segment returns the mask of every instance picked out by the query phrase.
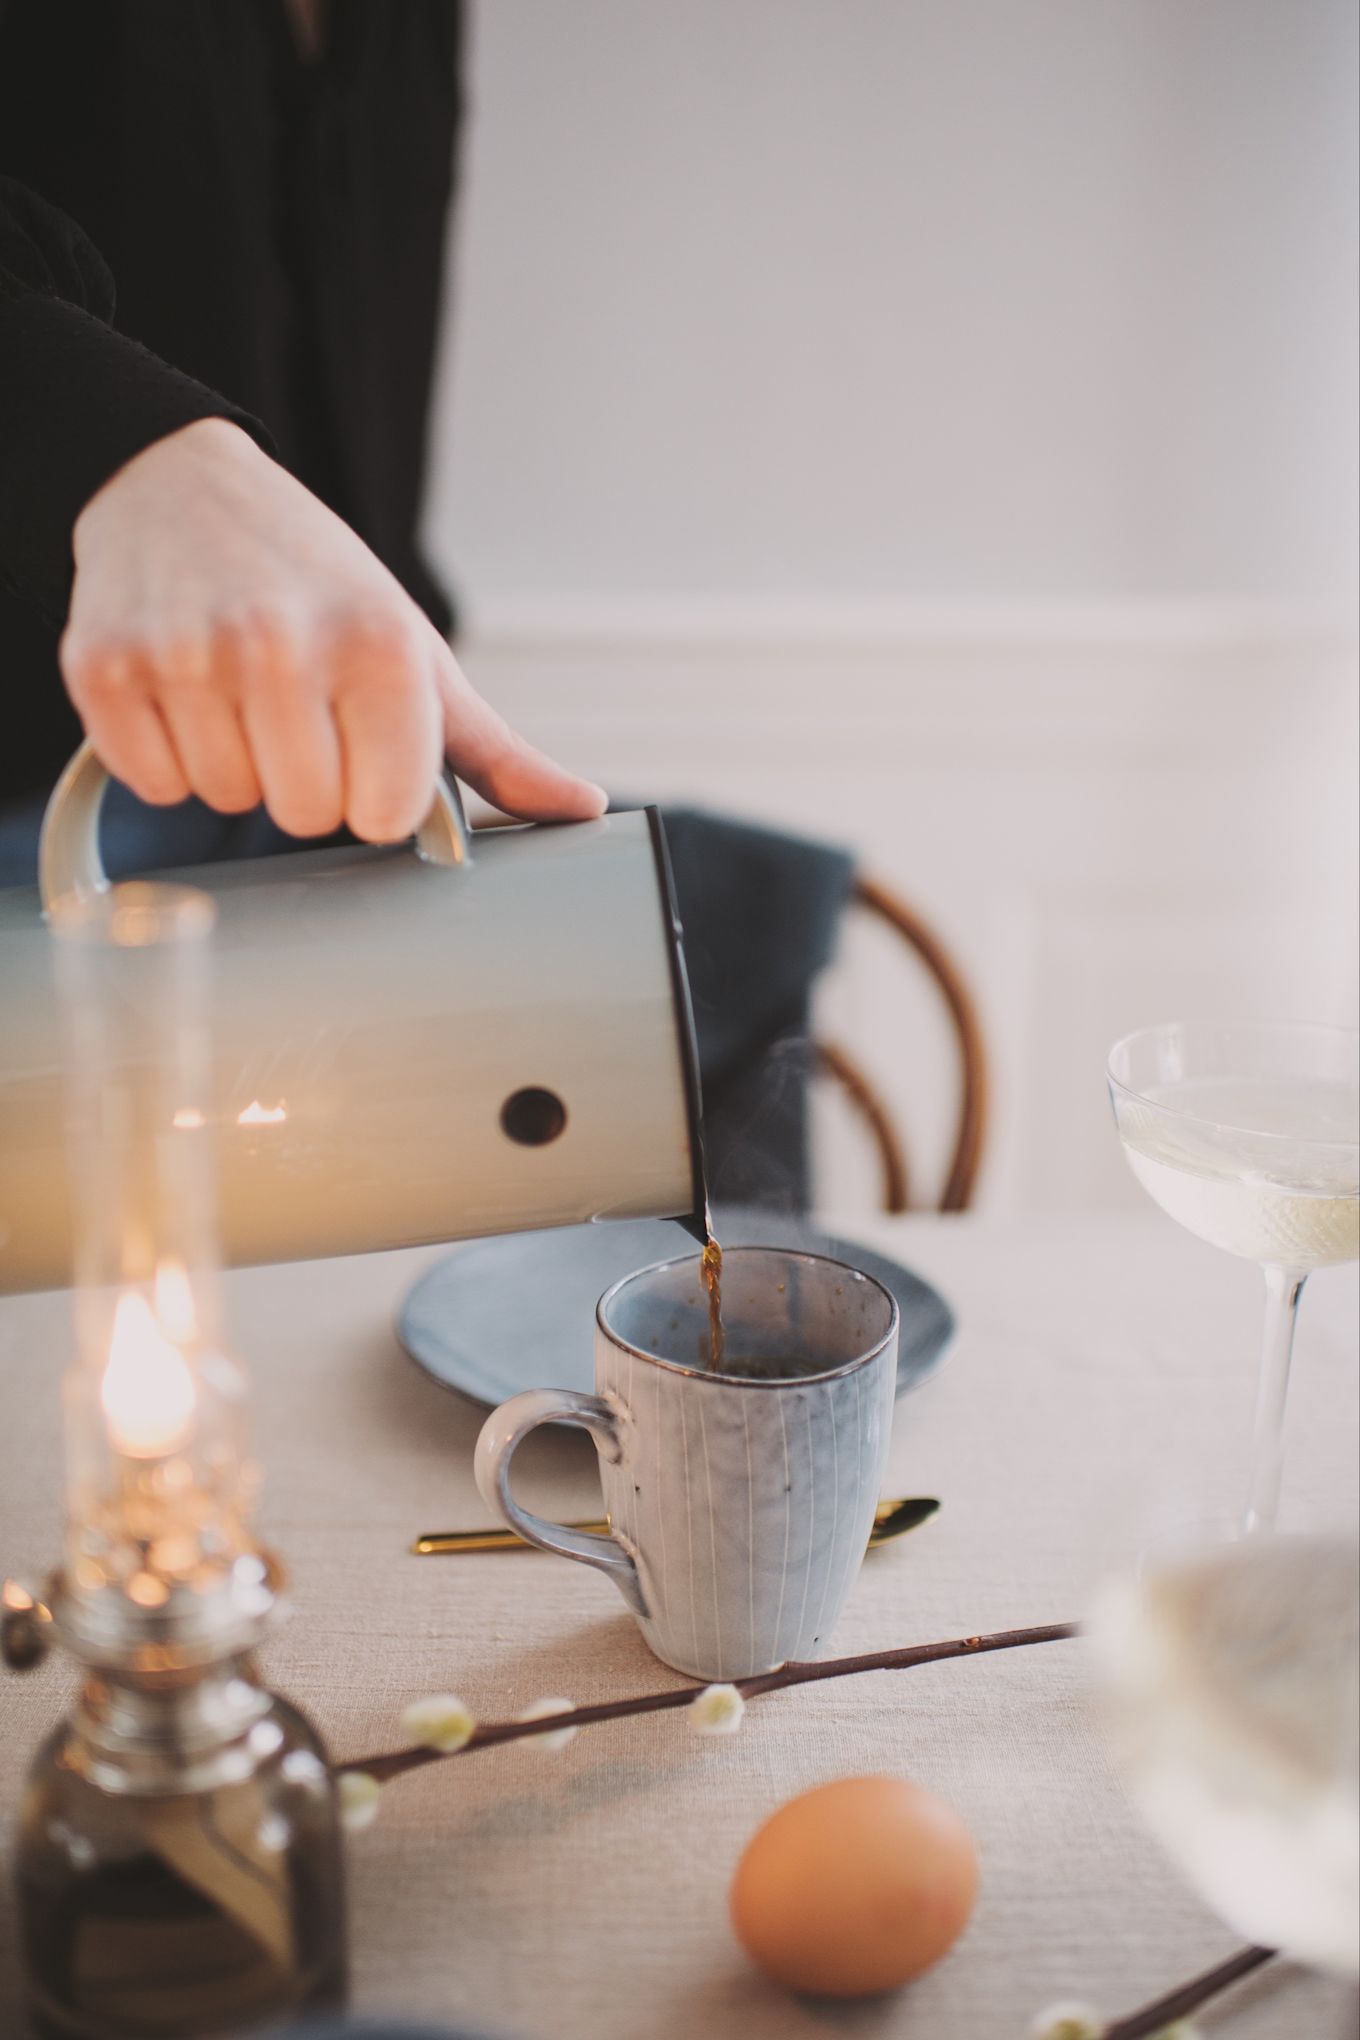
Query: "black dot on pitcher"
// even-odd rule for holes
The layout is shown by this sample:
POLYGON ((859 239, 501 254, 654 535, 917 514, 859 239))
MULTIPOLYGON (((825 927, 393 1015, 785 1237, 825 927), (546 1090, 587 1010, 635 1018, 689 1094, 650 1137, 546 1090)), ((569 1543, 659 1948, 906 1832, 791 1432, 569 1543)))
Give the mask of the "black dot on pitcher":
POLYGON ((503 1131, 509 1139, 525 1146, 547 1145, 561 1134, 567 1123, 566 1109, 560 1098, 550 1090, 538 1087, 527 1087, 516 1092, 506 1099, 501 1109, 500 1122, 503 1131))

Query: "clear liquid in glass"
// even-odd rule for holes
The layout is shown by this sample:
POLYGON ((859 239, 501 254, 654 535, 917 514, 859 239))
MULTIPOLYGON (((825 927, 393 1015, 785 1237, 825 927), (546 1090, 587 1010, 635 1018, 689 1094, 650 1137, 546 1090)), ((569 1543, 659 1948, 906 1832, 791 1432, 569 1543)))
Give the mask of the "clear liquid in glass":
POLYGON ((1360 1204, 1352 1143, 1356 1140, 1357 1094, 1352 1086, 1315 1080, 1197 1078, 1155 1087, 1123 1105, 1119 1129, 1132 1172, 1159 1206, 1196 1236, 1230 1253, 1302 1274, 1355 1259, 1360 1252, 1360 1204))

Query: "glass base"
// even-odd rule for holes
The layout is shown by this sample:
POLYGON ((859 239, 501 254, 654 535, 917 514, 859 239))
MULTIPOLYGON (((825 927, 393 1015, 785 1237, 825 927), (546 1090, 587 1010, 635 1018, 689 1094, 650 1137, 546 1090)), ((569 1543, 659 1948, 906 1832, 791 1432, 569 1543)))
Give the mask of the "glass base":
POLYGON ((33 2030, 44 2040, 209 2040, 344 2002, 347 1971, 341 1840, 333 1787, 319 1739, 298 1711, 274 1698, 252 1732, 236 1776, 205 1791, 151 1795, 121 1792, 91 1781, 81 1736, 65 1723, 37 1756, 24 1797, 18 1838, 17 1875, 24 1964, 33 2030), (250 1751, 268 1752, 251 1767, 250 1751))

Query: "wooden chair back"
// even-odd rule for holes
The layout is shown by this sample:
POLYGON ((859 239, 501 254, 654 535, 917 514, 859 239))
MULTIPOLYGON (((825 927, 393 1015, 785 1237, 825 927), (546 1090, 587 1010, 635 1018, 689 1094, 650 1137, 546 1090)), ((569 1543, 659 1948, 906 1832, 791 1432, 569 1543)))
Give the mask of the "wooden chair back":
MULTIPOLYGON (((959 1098, 949 1163, 936 1208, 944 1212, 964 1211, 970 1204, 981 1162, 987 1126, 988 1072, 985 1046, 975 1001, 960 968, 935 930, 895 890, 862 875, 855 883, 854 904, 894 930, 927 971, 951 1019, 959 1056, 959 1098)), ((880 1160, 883 1211, 900 1214, 911 1208, 909 1163, 904 1138, 874 1085, 855 1059, 836 1044, 819 1040, 815 1045, 819 1070, 835 1081, 871 1135, 880 1160)))

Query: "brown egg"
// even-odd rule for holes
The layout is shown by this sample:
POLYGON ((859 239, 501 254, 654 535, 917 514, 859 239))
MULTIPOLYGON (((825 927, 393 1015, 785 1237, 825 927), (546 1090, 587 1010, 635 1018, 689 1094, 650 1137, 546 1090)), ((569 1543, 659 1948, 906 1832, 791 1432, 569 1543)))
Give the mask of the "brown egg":
POLYGON ((774 1980, 798 1992, 856 1998, 895 1989, 939 1961, 961 1933, 972 1911, 978 1883, 977 1856, 970 1834, 954 1808, 908 1780, 878 1776, 839 1780, 809 1791, 780 1807, 753 1836, 738 1865, 729 1895, 733 1927, 745 1951, 774 1980))

